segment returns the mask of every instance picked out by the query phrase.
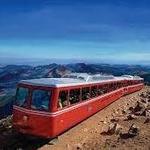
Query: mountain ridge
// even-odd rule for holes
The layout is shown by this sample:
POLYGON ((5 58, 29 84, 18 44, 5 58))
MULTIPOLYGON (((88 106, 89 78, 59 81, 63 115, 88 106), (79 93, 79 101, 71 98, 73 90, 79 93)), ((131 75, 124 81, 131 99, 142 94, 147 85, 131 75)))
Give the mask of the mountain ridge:
POLYGON ((142 77, 146 80, 146 83, 150 83, 150 66, 134 65, 122 65, 102 64, 92 64, 78 63, 62 65, 54 63, 47 65, 32 66, 26 65, 8 65, 0 68, 0 89, 4 89, 15 88, 16 85, 18 81, 23 80, 37 78, 49 78, 53 77, 58 78, 64 76, 64 75, 72 72, 85 73, 95 74, 100 73, 105 74, 109 74, 113 75, 118 76, 126 74, 134 75, 138 75, 142 77))

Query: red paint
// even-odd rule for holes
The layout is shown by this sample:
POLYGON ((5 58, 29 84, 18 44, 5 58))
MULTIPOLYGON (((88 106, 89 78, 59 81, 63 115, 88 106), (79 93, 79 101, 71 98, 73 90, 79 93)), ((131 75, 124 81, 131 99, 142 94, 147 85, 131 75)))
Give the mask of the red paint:
POLYGON ((59 88, 53 88, 53 94, 52 98, 53 100, 50 105, 51 105, 51 109, 49 112, 45 112, 22 108, 15 106, 14 105, 13 114, 13 125, 16 130, 24 134, 26 134, 43 137, 46 138, 52 138, 57 136, 75 125, 104 108, 121 97, 127 94, 129 94, 139 90, 143 88, 143 83, 138 83, 140 84, 131 85, 124 87, 121 88, 106 94, 90 99, 86 101, 80 102, 76 104, 69 106, 68 107, 61 110, 57 110, 57 103, 58 95, 60 90, 64 89, 68 90, 74 88, 79 88, 82 86, 59 88))

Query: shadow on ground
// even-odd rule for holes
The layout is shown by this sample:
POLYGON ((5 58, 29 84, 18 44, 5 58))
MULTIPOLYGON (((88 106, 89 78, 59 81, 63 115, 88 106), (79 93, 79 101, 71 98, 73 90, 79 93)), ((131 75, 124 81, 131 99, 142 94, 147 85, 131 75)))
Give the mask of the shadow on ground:
POLYGON ((44 145, 49 143, 51 144, 53 144, 49 142, 51 141, 49 140, 51 139, 47 140, 39 138, 35 138, 27 136, 25 136, 16 132, 11 129, 6 131, 5 131, 0 134, 0 150, 14 150, 18 149, 27 150, 35 150, 43 146, 44 145))

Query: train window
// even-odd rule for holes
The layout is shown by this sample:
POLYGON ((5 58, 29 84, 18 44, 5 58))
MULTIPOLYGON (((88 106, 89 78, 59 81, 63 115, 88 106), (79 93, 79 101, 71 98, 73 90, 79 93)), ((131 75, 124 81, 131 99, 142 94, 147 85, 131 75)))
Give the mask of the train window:
POLYGON ((121 82, 117 83, 119 84, 119 88, 123 87, 122 86, 122 83, 121 82))
POLYGON ((101 90, 101 86, 98 86, 97 93, 98 97, 100 95, 102 95, 101 90))
POLYGON ((116 90, 118 89, 117 83, 114 83, 113 85, 113 89, 116 90))
POLYGON ((97 95, 97 86, 92 86, 91 89, 91 97, 96 97, 97 95))
POLYGON ((90 88, 88 87, 84 88, 82 90, 82 100, 86 100, 90 98, 90 88))
POLYGON ((64 107, 68 106, 68 91, 60 91, 58 101, 58 108, 60 108, 60 109, 64 107))
POLYGON ((102 91, 103 89, 103 94, 107 93, 109 89, 109 87, 106 83, 104 86, 103 84, 102 91))
POLYGON ((121 83, 120 81, 120 87, 122 88, 124 86, 122 81, 121 83))
POLYGON ((132 82, 128 81, 128 86, 132 84, 130 83, 132 82))
POLYGON ((70 104, 72 104, 76 103, 80 101, 80 89, 72 89, 74 90, 70 90, 69 99, 70 104))
POLYGON ((110 83, 108 86, 108 92, 110 92, 114 90, 114 83, 110 83))
POLYGON ((18 106, 22 106, 23 107, 27 106, 28 95, 29 91, 28 88, 19 87, 17 90, 15 104, 18 106))
POLYGON ((106 85, 100 85, 98 89, 98 95, 100 95, 104 94, 108 92, 109 86, 105 84, 106 85))
POLYGON ((126 81, 124 81, 124 87, 128 86, 126 85, 126 81))
POLYGON ((111 91, 116 90, 116 84, 115 83, 111 83, 111 88, 112 86, 111 91))
POLYGON ((118 90, 121 86, 119 82, 117 82, 117 88, 118 90))
POLYGON ((118 89, 122 87, 121 86, 120 82, 117 82, 117 87, 118 89))
POLYGON ((117 90, 117 83, 114 83, 113 85, 113 89, 116 90, 117 90))
POLYGON ((50 91, 42 90, 33 90, 32 93, 32 98, 31 107, 32 109, 41 110, 48 111, 49 109, 49 104, 51 96, 51 92, 50 91))

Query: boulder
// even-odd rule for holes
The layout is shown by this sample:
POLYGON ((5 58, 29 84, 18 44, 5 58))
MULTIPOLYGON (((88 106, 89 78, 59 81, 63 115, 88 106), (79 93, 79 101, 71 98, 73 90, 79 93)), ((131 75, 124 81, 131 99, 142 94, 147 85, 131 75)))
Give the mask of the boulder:
POLYGON ((119 122, 119 118, 113 118, 109 120, 113 123, 116 122, 119 122))
POLYGON ((78 150, 82 150, 83 148, 82 144, 78 143, 76 146, 76 149, 78 150))
POLYGON ((124 121, 127 121, 132 120, 138 118, 133 114, 127 114, 124 119, 124 121))
POLYGON ((118 123, 114 122, 112 123, 111 123, 108 125, 103 127, 101 134, 104 135, 108 135, 119 134, 122 128, 118 123))
POLYGON ((145 114, 146 112, 146 117, 149 117, 150 119, 150 110, 146 110, 145 114))
POLYGON ((150 118, 146 118, 144 122, 144 124, 150 123, 150 118))
POLYGON ((138 135, 139 133, 139 128, 135 126, 137 125, 132 124, 128 130, 129 131, 125 130, 127 131, 122 131, 119 135, 121 139, 125 139, 132 138, 138 135))
POLYGON ((140 102, 138 100, 133 110, 134 112, 132 113, 140 111, 144 108, 145 109, 144 105, 140 102))
POLYGON ((139 128, 134 124, 133 123, 129 129, 128 134, 132 135, 133 136, 137 136, 139 133, 139 128))

